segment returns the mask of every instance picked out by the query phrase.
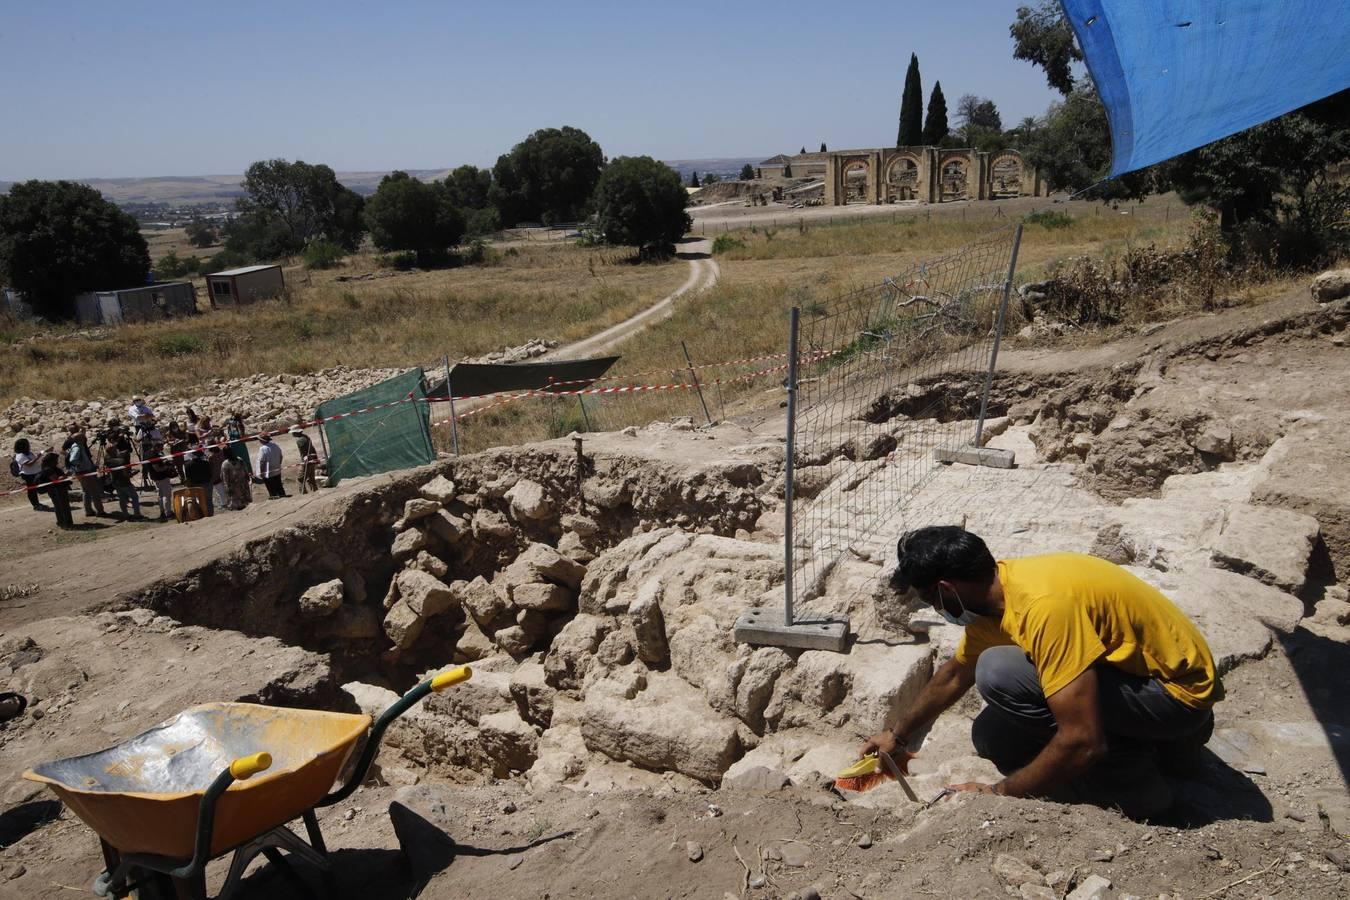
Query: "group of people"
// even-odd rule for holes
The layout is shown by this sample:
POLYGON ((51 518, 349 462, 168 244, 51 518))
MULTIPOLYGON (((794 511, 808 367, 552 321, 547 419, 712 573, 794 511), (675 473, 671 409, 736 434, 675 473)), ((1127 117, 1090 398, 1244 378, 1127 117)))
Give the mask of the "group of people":
MULTIPOLYGON (((255 460, 250 458, 244 416, 233 411, 221 427, 187 407, 183 422, 170 421, 161 429, 155 411, 138 396, 126 410, 129 423, 113 417, 89 439, 86 424, 70 423, 64 444, 36 453, 27 438, 15 440, 10 473, 25 482, 27 497, 34 510, 54 511, 58 526, 68 528, 74 525, 70 491, 78 484, 86 517, 106 517, 104 499, 116 500, 122 519, 144 519, 139 491, 155 490, 159 522, 176 517, 174 508, 175 478, 181 488, 191 489, 187 496, 209 516, 218 509, 241 510, 251 502, 253 483, 265 485, 269 499, 288 497, 282 479, 283 450, 266 434, 259 435, 255 460)), ((299 424, 290 429, 300 456, 299 493, 317 490, 318 452, 299 424)))

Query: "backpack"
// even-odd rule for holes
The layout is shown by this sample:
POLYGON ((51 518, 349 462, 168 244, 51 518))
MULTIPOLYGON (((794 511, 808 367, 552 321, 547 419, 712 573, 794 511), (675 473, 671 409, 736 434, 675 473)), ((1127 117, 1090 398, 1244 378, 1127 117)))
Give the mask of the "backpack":
POLYGON ((21 469, 16 458, 11 457, 9 468, 10 468, 10 473, 13 477, 17 478, 21 477, 21 469))

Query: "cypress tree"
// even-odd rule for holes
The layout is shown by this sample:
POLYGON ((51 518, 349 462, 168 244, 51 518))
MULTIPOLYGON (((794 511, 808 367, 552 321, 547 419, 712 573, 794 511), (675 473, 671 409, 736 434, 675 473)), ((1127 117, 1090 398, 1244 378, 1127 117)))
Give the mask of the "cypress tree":
POLYGON ((790 162, 784 165, 783 177, 788 178, 794 177, 792 172, 792 168, 790 162))
POLYGON ((696 171, 691 173, 690 187, 697 188, 701 186, 698 176, 696 171))
POLYGON ((921 80, 917 55, 912 53, 910 63, 907 71, 902 99, 897 146, 917 146, 923 142, 923 104, 921 80))
POLYGON ((800 155, 805 155, 807 151, 806 151, 804 144, 801 148, 799 156, 800 155))
POLYGON ((949 132, 946 101, 939 82, 935 82, 933 91, 928 104, 927 113, 922 135, 922 141, 924 145, 934 146, 939 145, 949 132))
POLYGON ((826 143, 822 142, 820 146, 820 150, 819 152, 823 153, 828 152, 826 143))

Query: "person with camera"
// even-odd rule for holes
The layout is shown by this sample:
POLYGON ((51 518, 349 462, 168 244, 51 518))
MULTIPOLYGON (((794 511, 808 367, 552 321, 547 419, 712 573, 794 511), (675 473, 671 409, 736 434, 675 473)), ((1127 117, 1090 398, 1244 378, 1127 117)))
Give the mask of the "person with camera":
POLYGON ((106 515, 102 502, 102 486, 83 427, 73 422, 68 428, 69 436, 63 444, 63 450, 68 468, 72 475, 78 479, 82 495, 85 516, 89 517, 106 515))

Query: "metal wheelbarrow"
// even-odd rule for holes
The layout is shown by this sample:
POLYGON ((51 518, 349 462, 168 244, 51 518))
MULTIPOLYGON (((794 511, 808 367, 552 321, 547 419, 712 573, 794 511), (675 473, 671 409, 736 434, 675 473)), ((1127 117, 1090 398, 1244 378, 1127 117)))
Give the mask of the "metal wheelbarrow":
POLYGON ((205 870, 210 861, 233 851, 230 868, 217 900, 231 896, 251 861, 259 854, 288 872, 282 850, 313 864, 331 880, 330 864, 314 810, 343 801, 363 783, 387 726, 426 696, 471 678, 471 668, 462 665, 419 683, 372 722, 369 716, 238 703, 210 703, 193 707, 135 737, 101 752, 40 764, 23 777, 48 785, 73 812, 99 835, 107 869, 94 881, 93 892, 102 897, 122 898, 135 894, 140 900, 207 899, 205 870), (344 785, 331 790, 360 738, 369 736, 344 785), (308 843, 286 826, 298 817, 304 820, 308 843))

